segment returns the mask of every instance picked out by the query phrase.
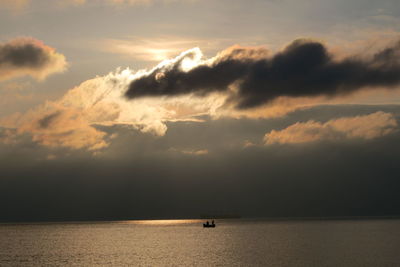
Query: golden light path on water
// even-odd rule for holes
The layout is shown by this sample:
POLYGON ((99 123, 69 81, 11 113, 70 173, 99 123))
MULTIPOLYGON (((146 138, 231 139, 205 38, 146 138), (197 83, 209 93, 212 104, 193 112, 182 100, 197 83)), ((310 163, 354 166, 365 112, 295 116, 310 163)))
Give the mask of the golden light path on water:
POLYGON ((205 221, 198 219, 172 219, 170 220, 128 220, 120 221, 37 224, 16 224, 0 225, 0 241, 1 247, 0 266, 151 266, 322 266, 398 266, 400 259, 398 249, 400 242, 400 220, 334 220, 296 221, 240 220, 218 220, 216 228, 206 231, 200 223, 205 221))
POLYGON ((130 220, 118 221, 118 223, 127 224, 146 225, 155 225, 159 226, 166 225, 188 224, 201 223, 205 221, 201 219, 200 219, 166 219, 162 220, 130 220))

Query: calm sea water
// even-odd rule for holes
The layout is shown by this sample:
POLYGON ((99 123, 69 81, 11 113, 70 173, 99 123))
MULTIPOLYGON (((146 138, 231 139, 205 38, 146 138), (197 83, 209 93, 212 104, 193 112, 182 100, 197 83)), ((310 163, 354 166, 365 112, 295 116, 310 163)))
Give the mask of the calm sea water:
POLYGON ((119 222, 40 224, 0 225, 0 266, 309 266, 400 266, 400 220, 340 221, 300 221, 276 222, 257 220, 218 220, 216 229, 202 229, 201 221, 179 220, 170 221, 127 221, 119 222))

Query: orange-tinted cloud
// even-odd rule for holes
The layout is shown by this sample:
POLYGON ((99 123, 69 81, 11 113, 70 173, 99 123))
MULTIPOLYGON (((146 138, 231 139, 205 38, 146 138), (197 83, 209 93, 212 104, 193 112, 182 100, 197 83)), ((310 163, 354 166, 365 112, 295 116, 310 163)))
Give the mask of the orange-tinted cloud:
POLYGON ((6 9, 16 11, 20 10, 24 8, 29 4, 30 0, 0 0, 0 9, 6 9))
POLYGON ((42 80, 51 74, 64 71, 67 65, 64 55, 56 52, 55 49, 46 45, 41 41, 31 38, 17 38, 4 43, 0 43, 0 80, 4 80, 22 76, 26 76, 28 75, 38 80, 42 80))
POLYGON ((8 127, 8 131, 7 140, 12 140, 11 129, 14 136, 26 134, 30 135, 33 141, 39 144, 50 147, 66 147, 74 149, 82 149, 95 150, 100 149, 108 145, 104 138, 106 134, 98 130, 86 122, 80 111, 70 108, 66 108, 50 102, 45 105, 39 107, 24 114, 15 114, 7 118, 3 118, 1 122, 3 127, 8 127))
MULTIPOLYGON (((42 104, 25 113, 17 113, 0 119, 0 127, 12 130, 10 133, 14 135, 29 135, 34 142, 50 147, 67 147, 71 149, 81 149, 96 150, 106 147, 112 137, 95 126, 106 126, 123 125, 127 127, 131 127, 144 133, 148 133, 158 136, 164 135, 167 130, 166 121, 199 121, 196 116, 213 113, 217 107, 221 106, 224 100, 218 96, 210 96, 206 99, 190 96, 184 96, 179 98, 159 99, 143 99, 131 101, 124 97, 124 93, 129 83, 144 73, 145 70, 134 72, 129 69, 125 69, 103 76, 88 80, 76 87, 71 89, 60 99, 42 104)), ((12 137, 7 134, 7 141, 12 137)))
POLYGON ((325 140, 358 139, 372 139, 384 136, 391 133, 397 129, 397 124, 396 120, 392 114, 380 111, 368 115, 351 117, 345 117, 328 121, 324 123, 314 121, 300 122, 293 124, 282 130, 273 130, 265 135, 264 140, 266 145, 273 144, 292 144, 314 142, 325 140))
MULTIPOLYGON (((110 126, 121 125, 158 136, 163 136, 167 130, 167 122, 176 121, 202 121, 199 116, 208 115, 215 119, 222 117, 270 118, 283 116, 298 109, 311 107, 322 104, 338 104, 344 101, 342 96, 328 99, 324 96, 312 97, 292 97, 284 96, 278 97, 266 105, 251 109, 236 109, 235 104, 229 101, 230 94, 235 93, 236 88, 232 86, 229 91, 219 92, 213 92, 206 95, 187 94, 165 97, 145 97, 129 99, 124 95, 132 82, 157 71, 160 73, 156 79, 163 79, 162 72, 174 68, 178 68, 184 72, 200 66, 205 66, 227 55, 222 55, 209 59, 203 59, 200 49, 194 48, 183 53, 175 58, 164 60, 152 69, 135 71, 128 69, 120 70, 88 80, 68 91, 64 96, 57 100, 47 102, 27 112, 0 119, 0 127, 16 130, 9 133, 30 135, 35 142, 50 147, 68 147, 72 149, 83 149, 96 150, 106 147, 111 140, 111 135, 96 126, 110 126)), ((266 50, 262 48, 255 48, 250 51, 235 47, 227 54, 234 59, 243 57, 258 58, 265 55, 266 50)), ((319 129, 331 128, 335 125, 335 132, 344 133, 350 136, 357 134, 356 129, 348 129, 338 122, 325 124, 310 121, 310 126, 319 129)), ((313 138, 309 137, 308 131, 299 132, 293 142, 306 142, 298 140, 318 140, 326 136, 322 133, 313 138)), ((273 131, 270 136, 270 143, 286 142, 283 137, 284 131, 273 131)), ((201 154, 205 151, 187 150, 187 154, 201 154)), ((356 125, 364 132, 375 132, 369 128, 363 128, 358 124, 351 124, 356 125)), ((303 128, 299 126, 293 127, 288 130, 295 132, 296 128, 303 128)))

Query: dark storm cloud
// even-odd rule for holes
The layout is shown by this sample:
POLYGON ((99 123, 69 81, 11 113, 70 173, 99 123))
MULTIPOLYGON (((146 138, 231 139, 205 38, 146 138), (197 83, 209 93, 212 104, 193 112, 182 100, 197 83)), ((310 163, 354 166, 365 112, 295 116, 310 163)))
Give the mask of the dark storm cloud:
POLYGON ((163 138, 156 138, 125 127, 113 126, 106 129, 119 134, 102 156, 94 157, 87 151, 71 151, 60 148, 49 149, 30 142, 28 137, 20 147, 0 145, 0 221, 97 220, 152 218, 180 218, 197 217, 203 213, 238 213, 244 216, 279 217, 400 215, 400 197, 398 193, 400 172, 398 161, 400 154, 400 132, 377 139, 348 142, 328 142, 304 146, 232 147, 227 143, 238 143, 245 139, 260 140, 265 132, 274 129, 284 128, 295 122, 312 118, 323 122, 337 117, 367 114, 380 110, 393 113, 399 120, 400 106, 325 106, 293 112, 284 118, 259 120, 233 119, 207 120, 203 123, 187 122, 168 122, 169 130, 163 138), (187 155, 167 150, 171 146, 184 149, 210 149, 210 154, 202 156, 187 155), (49 152, 55 154, 53 159, 45 160, 49 152))
POLYGON ((352 93, 357 90, 367 87, 383 86, 388 87, 400 84, 400 42, 382 51, 367 59, 353 56, 338 60, 334 59, 333 55, 329 53, 324 45, 316 41, 302 40, 296 40, 288 46, 281 52, 270 57, 264 56, 253 56, 260 51, 249 48, 232 49, 226 52, 210 65, 200 65, 186 72, 181 69, 179 61, 168 69, 157 69, 148 75, 132 81, 126 93, 127 98, 136 98, 146 96, 171 96, 192 93, 202 95, 217 91, 227 91, 229 86, 237 82, 238 91, 232 98, 238 108, 249 108, 262 105, 280 96, 300 97, 305 96, 332 96, 352 93))
POLYGON ((30 75, 41 80, 51 73, 63 71, 66 65, 64 56, 55 52, 53 48, 45 45, 40 41, 30 38, 18 38, 5 43, 0 43, 0 79, 6 79, 17 76, 30 75))

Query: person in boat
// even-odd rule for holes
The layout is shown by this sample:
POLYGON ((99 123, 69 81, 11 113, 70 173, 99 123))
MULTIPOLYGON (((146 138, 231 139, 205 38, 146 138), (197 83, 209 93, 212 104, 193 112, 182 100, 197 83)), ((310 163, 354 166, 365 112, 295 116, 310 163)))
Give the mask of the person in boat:
POLYGON ((215 225, 214 221, 213 219, 211 225, 215 225))
POLYGON ((209 226, 210 225, 208 220, 206 223, 206 226, 209 226))

